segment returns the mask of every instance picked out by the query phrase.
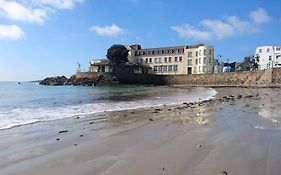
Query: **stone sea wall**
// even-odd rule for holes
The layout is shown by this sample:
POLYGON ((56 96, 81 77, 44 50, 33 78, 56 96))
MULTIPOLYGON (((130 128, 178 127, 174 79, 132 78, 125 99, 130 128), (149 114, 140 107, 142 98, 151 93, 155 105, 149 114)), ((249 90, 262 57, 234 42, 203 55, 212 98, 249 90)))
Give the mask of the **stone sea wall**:
POLYGON ((273 68, 275 69, 270 69, 258 71, 245 72, 223 73, 218 74, 184 75, 156 75, 136 74, 132 75, 124 74, 117 74, 113 75, 106 73, 91 73, 87 72, 83 73, 77 73, 75 78, 94 78, 102 75, 104 78, 108 78, 113 77, 117 78, 120 84, 143 84, 166 85, 174 85, 197 86, 225 87, 223 86, 231 87, 281 87, 281 68, 273 68))

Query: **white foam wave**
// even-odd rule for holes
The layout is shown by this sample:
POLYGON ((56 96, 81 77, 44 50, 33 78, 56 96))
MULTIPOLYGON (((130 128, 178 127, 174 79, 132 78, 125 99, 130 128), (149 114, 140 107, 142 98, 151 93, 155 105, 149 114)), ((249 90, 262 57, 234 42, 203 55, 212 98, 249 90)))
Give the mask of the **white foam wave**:
POLYGON ((193 102, 197 101, 210 99, 214 97, 217 92, 213 89, 209 88, 209 89, 204 88, 202 91, 195 94, 184 94, 176 96, 164 97, 154 97, 149 99, 132 101, 109 102, 103 103, 93 103, 78 105, 71 105, 60 107, 55 107, 45 108, 45 107, 33 109, 29 108, 23 108, 1 109, 0 114, 1 121, 0 125, 0 129, 7 129, 16 126, 24 125, 41 121, 45 121, 61 119, 69 117, 78 116, 82 117, 86 115, 91 114, 107 111, 114 111, 128 109, 133 109, 164 105, 179 104, 185 102, 193 102))

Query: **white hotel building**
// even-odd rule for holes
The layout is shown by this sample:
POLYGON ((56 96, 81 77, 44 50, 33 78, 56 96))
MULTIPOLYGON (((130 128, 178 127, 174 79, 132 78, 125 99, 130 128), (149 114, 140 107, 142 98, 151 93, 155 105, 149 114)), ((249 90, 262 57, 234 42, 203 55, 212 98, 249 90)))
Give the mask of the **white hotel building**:
POLYGON ((214 48, 211 46, 206 46, 201 43, 196 45, 176 46, 156 48, 150 48, 142 49, 140 45, 127 46, 128 51, 129 49, 129 54, 128 58, 130 62, 137 64, 146 65, 151 67, 152 69, 151 73, 167 75, 173 75, 178 74, 176 75, 189 74, 205 74, 214 72, 214 48))
POLYGON ((259 56, 259 69, 263 70, 264 69, 275 67, 281 67, 281 46, 259 46, 261 47, 257 47, 256 50, 255 55, 258 56, 259 56))

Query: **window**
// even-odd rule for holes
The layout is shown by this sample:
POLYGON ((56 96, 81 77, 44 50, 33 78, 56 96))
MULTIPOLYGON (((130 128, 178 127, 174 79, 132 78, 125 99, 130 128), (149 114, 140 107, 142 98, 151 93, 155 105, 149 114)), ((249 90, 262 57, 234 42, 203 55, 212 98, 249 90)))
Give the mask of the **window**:
POLYGON ((178 65, 174 65, 173 67, 173 71, 178 71, 178 65))
POLYGON ((155 51, 152 51, 152 55, 154 55, 155 51))
POLYGON ((204 64, 207 64, 207 58, 205 56, 203 59, 204 64))
POLYGON ((280 51, 281 49, 279 46, 278 48, 277 46, 276 51, 280 51))
POLYGON ((154 72, 157 72, 158 66, 154 66, 153 68, 154 72))
POLYGON ((199 55, 201 55, 201 50, 199 50, 199 55))
POLYGON ((205 66, 203 66, 203 72, 206 73, 207 71, 207 67, 205 66))
POLYGON ((153 62, 157 63, 157 58, 153 59, 156 61, 153 62))
POLYGON ((209 62, 211 65, 212 61, 212 58, 210 56, 209 58, 209 62))
POLYGON ((204 49, 204 55, 208 54, 207 53, 206 49, 204 49))
POLYGON ((175 58, 175 62, 178 62, 178 58, 176 56, 175 58))
POLYGON ((198 63, 198 59, 196 59, 196 66, 198 63))
POLYGON ((198 73, 197 72, 197 67, 194 67, 194 74, 198 73))
POLYGON ((199 58, 199 64, 201 64, 201 58, 199 58))
POLYGON ((145 62, 148 63, 148 58, 147 59, 146 57, 145 62))
POLYGON ((192 65, 192 59, 188 59, 188 65, 192 65))
POLYGON ((164 62, 167 62, 167 57, 165 57, 164 60, 164 62))
POLYGON ((262 53, 262 49, 259 49, 259 53, 262 53))
POLYGON ((270 49, 268 47, 267 52, 270 52, 270 49))
POLYGON ((182 57, 180 55, 179 60, 181 63, 182 61, 182 57))
POLYGON ((272 56, 269 56, 269 61, 273 60, 272 59, 272 56))
POLYGON ((168 66, 168 71, 172 71, 173 70, 173 66, 171 65, 168 66))
POLYGON ((139 59, 136 59, 136 62, 139 63, 139 59))
POLYGON ((163 66, 163 70, 164 72, 167 71, 167 66, 163 66))
POLYGON ((158 60, 159 63, 162 63, 162 59, 160 57, 158 60))
POLYGON ((191 58, 192 58, 192 52, 188 52, 188 57, 191 58))
POLYGON ((199 67, 199 72, 198 70, 199 74, 201 71, 201 67, 199 65, 198 69, 199 67))
POLYGON ((212 49, 209 50, 209 55, 212 55, 212 49))
POLYGON ((198 51, 196 51, 196 56, 198 56, 198 51))
POLYGON ((163 68, 163 66, 158 66, 158 71, 161 72, 162 72, 163 68))
POLYGON ((172 58, 170 56, 168 59, 169 62, 172 62, 172 58))
POLYGON ((149 62, 151 63, 152 62, 152 58, 149 58, 149 62))

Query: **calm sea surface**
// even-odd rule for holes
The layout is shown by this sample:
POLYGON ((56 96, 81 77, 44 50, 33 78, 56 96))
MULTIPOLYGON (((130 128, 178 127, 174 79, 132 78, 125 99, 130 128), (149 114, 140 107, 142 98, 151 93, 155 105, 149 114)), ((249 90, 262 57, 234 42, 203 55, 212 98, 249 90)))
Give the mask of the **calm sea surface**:
POLYGON ((184 90, 167 87, 128 86, 108 87, 92 87, 54 86, 43 86, 36 83, 25 83, 19 84, 11 82, 0 82, 0 129, 4 129, 20 125, 28 124, 40 121, 45 121, 65 118, 78 115, 82 117, 88 114, 106 111, 110 111, 154 106, 166 104, 175 104, 185 102, 197 101, 200 99, 207 99, 211 98, 216 94, 215 90, 207 88, 192 88, 184 90))

